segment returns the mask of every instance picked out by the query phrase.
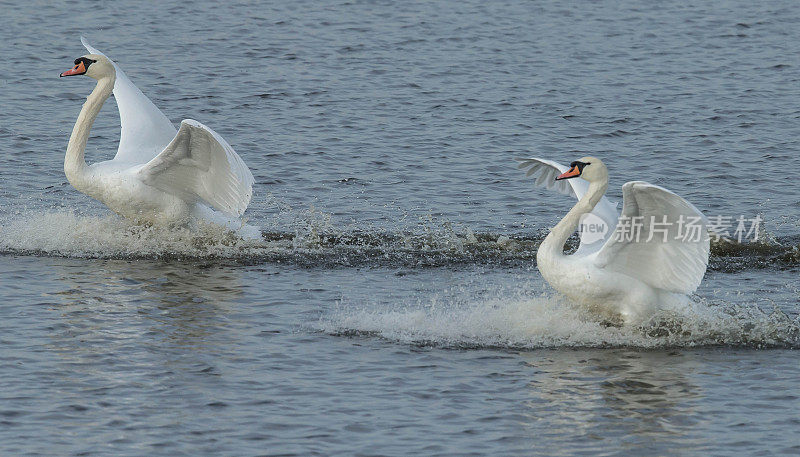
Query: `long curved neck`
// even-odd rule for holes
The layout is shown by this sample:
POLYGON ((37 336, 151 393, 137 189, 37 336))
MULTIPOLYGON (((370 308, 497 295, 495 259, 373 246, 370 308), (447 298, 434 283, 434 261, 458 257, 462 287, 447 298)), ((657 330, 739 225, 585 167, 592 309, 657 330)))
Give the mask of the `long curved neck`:
POLYGON ((564 256, 563 250, 566 242, 579 226, 581 216, 592 211, 596 205, 606 192, 608 185, 608 180, 598 182, 591 182, 587 191, 560 222, 554 227, 540 245, 539 251, 554 256, 564 256))
POLYGON ((87 166, 85 159, 85 149, 91 128, 104 103, 110 96, 114 86, 115 78, 114 75, 101 78, 92 92, 88 97, 81 110, 72 132, 67 148, 64 165, 64 170, 68 180, 73 186, 81 181, 86 172, 87 166))

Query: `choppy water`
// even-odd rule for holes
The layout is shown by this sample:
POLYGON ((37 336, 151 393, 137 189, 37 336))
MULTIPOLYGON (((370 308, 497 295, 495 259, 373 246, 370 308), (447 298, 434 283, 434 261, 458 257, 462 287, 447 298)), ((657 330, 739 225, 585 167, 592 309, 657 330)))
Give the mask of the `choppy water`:
MULTIPOLYGON (((80 2, 62 5, 34 1, 0 3, 5 70, 0 80, 0 354, 0 455, 795 455, 800 452, 799 314, 800 172, 796 163, 800 146, 800 9, 792 2, 720 2, 698 7, 678 2, 640 3, 486 2, 188 3, 80 2), (512 158, 531 154, 565 162, 587 154, 601 156, 611 171, 610 197, 619 199, 622 183, 639 178, 670 188, 710 215, 765 219, 759 244, 717 243, 712 248, 711 266, 687 316, 659 315, 648 328, 609 327, 571 307, 549 289, 535 269, 535 251, 545 232, 571 205, 569 199, 532 188, 512 158), (66 142, 91 80, 56 78, 83 51, 79 34, 112 57, 174 122, 193 117, 221 132, 251 167, 258 183, 247 217, 264 230, 264 241, 240 241, 209 226, 198 232, 132 226, 68 186, 61 170, 66 142)), ((104 160, 116 150, 119 122, 112 100, 97 119, 87 150, 88 161, 104 160)))

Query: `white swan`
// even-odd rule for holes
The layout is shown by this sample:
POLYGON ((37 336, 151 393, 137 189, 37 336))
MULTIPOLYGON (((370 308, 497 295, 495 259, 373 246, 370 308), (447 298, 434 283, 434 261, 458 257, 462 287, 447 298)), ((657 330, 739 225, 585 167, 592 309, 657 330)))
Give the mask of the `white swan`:
POLYGON ((538 158, 520 159, 519 168, 528 168, 528 176, 534 175, 536 184, 578 198, 578 202, 544 239, 537 252, 537 266, 545 280, 555 289, 575 302, 610 317, 621 317, 626 324, 644 323, 657 309, 675 309, 688 303, 688 295, 695 291, 705 274, 709 255, 708 222, 701 212, 687 201, 668 190, 642 181, 627 182, 623 187, 623 206, 621 215, 617 214, 616 206, 603 197, 609 184, 607 168, 598 158, 584 157, 565 167, 555 162, 538 158), (606 226, 599 233, 582 227, 580 247, 573 255, 564 255, 564 245, 582 222, 591 224, 596 228, 606 226))
POLYGON ((65 156, 64 169, 67 179, 75 189, 102 202, 113 211, 136 222, 155 223, 182 223, 200 219, 223 225, 247 237, 258 237, 258 229, 244 224, 238 218, 245 210, 251 198, 254 179, 249 169, 228 143, 214 131, 194 120, 184 120, 177 132, 165 115, 133 84, 116 64, 81 37, 81 41, 90 53, 75 60, 73 68, 59 76, 85 75, 97 80, 97 85, 84 103, 71 135, 65 156), (118 106, 121 124, 121 135, 118 150, 113 160, 86 165, 84 154, 91 127, 101 108, 113 91, 118 106))

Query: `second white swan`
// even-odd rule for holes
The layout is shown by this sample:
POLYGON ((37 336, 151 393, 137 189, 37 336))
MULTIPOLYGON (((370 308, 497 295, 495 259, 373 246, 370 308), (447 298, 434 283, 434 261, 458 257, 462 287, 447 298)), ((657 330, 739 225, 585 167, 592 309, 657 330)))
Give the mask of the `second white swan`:
POLYGON ((555 162, 538 158, 520 159, 520 168, 528 168, 528 175, 536 178, 536 184, 577 198, 578 202, 544 239, 537 252, 537 266, 545 280, 555 289, 575 302, 612 319, 620 318, 627 324, 642 324, 659 309, 675 309, 687 305, 689 295, 697 289, 706 271, 709 255, 708 222, 701 212, 690 203, 667 189, 641 181, 628 182, 623 187, 623 206, 621 215, 604 196, 608 186, 608 172, 603 162, 594 157, 583 157, 565 167, 555 162), (581 244, 573 255, 564 255, 565 244, 582 222, 581 244), (592 226, 601 230, 588 230, 592 226))
POLYGON ((252 195, 253 175, 234 149, 216 132, 194 120, 184 120, 177 132, 163 113, 133 84, 116 64, 81 38, 82 43, 90 53, 75 60, 74 67, 59 76, 87 75, 98 82, 83 106, 68 143, 64 166, 66 176, 71 185, 81 192, 100 201, 115 212, 136 222, 173 224, 197 220, 204 220, 223 225, 248 237, 258 237, 258 229, 247 226, 237 219, 246 210, 252 195), (121 135, 118 150, 113 160, 87 165, 85 161, 85 149, 91 127, 104 103, 113 92, 118 106, 121 124, 121 135))

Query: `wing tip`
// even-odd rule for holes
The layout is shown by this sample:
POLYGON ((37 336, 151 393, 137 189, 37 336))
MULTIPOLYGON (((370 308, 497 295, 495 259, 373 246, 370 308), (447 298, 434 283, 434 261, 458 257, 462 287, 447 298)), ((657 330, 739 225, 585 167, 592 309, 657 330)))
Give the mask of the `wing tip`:
MULTIPOLYGON (((94 47, 90 44, 88 40, 85 36, 81 35, 80 37, 81 43, 91 54, 97 54, 105 56, 105 54, 94 47)), ((118 74, 121 70, 114 64, 117 70, 118 74)))
POLYGON ((205 128, 205 125, 196 120, 192 119, 185 119, 181 121, 181 125, 186 125, 197 128, 205 128))
POLYGON ((98 53, 99 51, 93 47, 85 36, 81 35, 80 38, 81 44, 91 53, 98 53))
POLYGON ((529 167, 533 167, 539 164, 544 164, 543 160, 538 158, 532 157, 515 157, 513 160, 520 162, 517 166, 518 169, 523 169, 529 167))
POLYGON ((646 181, 636 180, 638 181, 629 181, 623 185, 623 189, 632 187, 647 188, 657 189, 668 193, 674 195, 679 196, 675 192, 658 185, 656 185, 646 181))
POLYGON ((644 186, 649 187, 653 185, 645 181, 637 180, 635 181, 630 181, 623 184, 623 188, 629 188, 639 186, 644 186))

